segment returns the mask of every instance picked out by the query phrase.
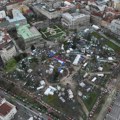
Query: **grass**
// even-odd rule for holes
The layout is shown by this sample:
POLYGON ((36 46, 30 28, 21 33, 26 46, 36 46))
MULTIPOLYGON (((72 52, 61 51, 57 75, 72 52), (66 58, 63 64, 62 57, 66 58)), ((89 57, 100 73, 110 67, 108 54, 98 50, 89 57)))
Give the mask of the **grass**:
POLYGON ((83 111, 79 108, 82 107, 76 102, 74 103, 70 101, 65 101, 67 102, 63 103, 62 102, 57 95, 50 96, 49 94, 49 96, 45 96, 42 98, 44 102, 48 103, 49 105, 66 114, 70 116, 70 117, 74 117, 73 116, 77 118, 79 115, 83 115, 83 111), (75 109, 71 109, 74 107, 75 107, 75 109))
POLYGON ((6 63, 5 67, 5 71, 8 72, 14 71, 16 68, 17 63, 15 59, 13 58, 11 59, 6 63))
MULTIPOLYGON (((105 42, 104 44, 108 45, 108 46, 114 50, 116 51, 114 52, 120 52, 120 47, 116 45, 112 42, 107 39, 105 42)), ((98 33, 97 32, 93 32, 92 35, 99 39, 102 38, 106 39, 107 38, 105 38, 98 33)))
POLYGON ((102 97, 98 106, 94 114, 93 120, 96 120, 99 114, 100 114, 100 110, 101 111, 103 106, 104 106, 107 95, 106 95, 102 96, 102 97))
POLYGON ((105 76, 102 80, 100 84, 101 87, 105 87, 107 82, 110 78, 109 75, 105 75, 105 76))
POLYGON ((47 29, 41 31, 41 32, 43 35, 43 37, 48 38, 58 38, 65 34, 65 33, 62 29, 57 26, 55 26, 51 27, 55 30, 56 34, 55 35, 51 35, 48 31, 47 33, 47 29))
POLYGON ((119 47, 112 42, 108 40, 104 43, 107 45, 117 52, 120 52, 120 47, 119 47))
POLYGON ((120 44, 120 40, 113 34, 107 33, 104 34, 114 40, 120 44))
POLYGON ((49 104, 50 105, 54 107, 60 108, 61 107, 59 103, 60 101, 57 95, 52 95, 54 96, 48 95, 50 96, 45 96, 44 95, 43 100, 49 104))
POLYGON ((98 33, 96 32, 93 32, 92 35, 97 38, 99 39, 103 37, 98 33))
POLYGON ((104 63, 103 66, 103 70, 106 71, 110 71, 111 65, 108 63, 104 63))
POLYGON ((87 98, 83 100, 85 104, 89 111, 92 109, 99 95, 99 93, 97 92, 91 92, 93 93, 88 93, 86 96, 87 98))

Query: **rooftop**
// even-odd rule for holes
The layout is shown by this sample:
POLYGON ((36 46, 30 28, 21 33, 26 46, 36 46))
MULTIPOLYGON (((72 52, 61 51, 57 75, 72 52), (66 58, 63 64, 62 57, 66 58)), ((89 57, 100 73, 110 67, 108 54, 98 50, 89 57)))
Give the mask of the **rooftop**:
POLYGON ((12 22, 19 21, 25 19, 26 19, 19 10, 14 9, 12 10, 13 18, 14 19, 10 19, 7 15, 6 20, 7 20, 11 23, 12 22))
POLYGON ((4 103, 0 106, 0 114, 1 116, 5 116, 11 111, 12 107, 11 105, 6 102, 4 103))
POLYGON ((1 49, 6 46, 6 44, 10 43, 11 41, 11 37, 10 36, 5 29, 0 29, 0 49, 1 49))
POLYGON ((79 18, 81 18, 87 15, 84 14, 80 14, 76 13, 71 14, 69 13, 65 13, 62 15, 68 18, 68 19, 75 20, 79 18))
MULTIPOLYGON (((6 11, 4 11, 5 10, 0 11, 0 19, 7 19, 5 20, 11 23, 17 21, 23 20, 26 19, 20 11, 16 9, 13 9, 11 12, 12 12, 13 18, 11 19, 8 15, 7 17, 6 11)), ((8 12, 9 12, 11 11, 7 11, 8 12)))
POLYGON ((0 19, 3 18, 7 17, 6 16, 6 14, 4 10, 0 11, 0 19))
POLYGON ((19 35, 21 35, 24 40, 26 40, 34 37, 39 36, 41 35, 38 30, 34 27, 32 27, 28 24, 21 26, 18 27, 17 31, 19 35))

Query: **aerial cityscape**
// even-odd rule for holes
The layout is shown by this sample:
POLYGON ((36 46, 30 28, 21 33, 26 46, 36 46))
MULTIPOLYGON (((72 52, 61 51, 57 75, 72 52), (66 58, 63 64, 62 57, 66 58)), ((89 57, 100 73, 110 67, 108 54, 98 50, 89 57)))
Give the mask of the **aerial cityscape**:
POLYGON ((0 0, 0 120, 120 120, 120 0, 0 0))

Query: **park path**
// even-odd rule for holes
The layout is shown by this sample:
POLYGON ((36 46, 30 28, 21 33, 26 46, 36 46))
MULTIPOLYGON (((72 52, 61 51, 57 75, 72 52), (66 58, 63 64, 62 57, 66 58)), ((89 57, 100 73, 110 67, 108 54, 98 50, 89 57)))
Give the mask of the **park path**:
MULTIPOLYGON (((65 85, 68 83, 71 85, 71 88, 74 92, 76 87, 75 87, 77 83, 72 78, 74 76, 74 74, 76 74, 76 72, 80 69, 80 67, 76 67, 76 66, 74 66, 74 72, 72 72, 72 74, 70 74, 70 72, 68 72, 68 75, 62 79, 62 80, 60 81, 62 85, 63 84, 65 85)), ((81 100, 81 98, 77 95, 77 99, 80 105, 81 104, 83 110, 84 111, 87 117, 89 115, 89 112, 88 109, 86 107, 83 101, 81 100)), ((69 70, 68 70, 69 71, 69 70)))
POLYGON ((74 81, 72 77, 74 76, 75 73, 76 75, 77 71, 81 68, 79 67, 74 66, 74 70, 71 75, 68 69, 68 75, 61 79, 60 82, 61 84, 65 85, 69 84, 70 85, 72 90, 75 91, 75 89, 77 84, 75 80, 74 81))
POLYGON ((89 75, 93 75, 102 74, 111 74, 111 72, 95 72, 91 73, 93 72, 88 72, 89 75))
POLYGON ((80 104, 81 104, 82 108, 86 115, 87 117, 89 114, 89 112, 84 103, 78 95, 77 98, 77 99, 80 104))
POLYGON ((107 98, 105 103, 102 108, 102 109, 99 114, 97 118, 97 120, 103 120, 107 111, 108 108, 111 104, 115 94, 116 90, 117 89, 113 89, 112 91, 107 98))

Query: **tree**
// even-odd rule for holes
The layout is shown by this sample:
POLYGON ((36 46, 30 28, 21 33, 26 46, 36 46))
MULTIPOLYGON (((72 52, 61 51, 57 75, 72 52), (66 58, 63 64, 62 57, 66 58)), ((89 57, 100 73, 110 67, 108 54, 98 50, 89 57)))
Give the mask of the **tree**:
POLYGON ((53 81, 57 81, 59 74, 58 70, 57 69, 56 67, 54 70, 54 72, 53 81))
POLYGON ((26 67, 26 65, 24 61, 22 61, 22 68, 25 69, 26 67))
POLYGON ((35 50, 35 46, 33 45, 31 45, 31 51, 35 50))
POLYGON ((24 58, 28 57, 27 56, 27 53, 20 53, 20 54, 14 57, 14 59, 18 62, 24 58))
POLYGON ((32 62, 33 62, 37 64, 38 64, 39 61, 38 58, 34 57, 33 59, 32 57, 32 62))

